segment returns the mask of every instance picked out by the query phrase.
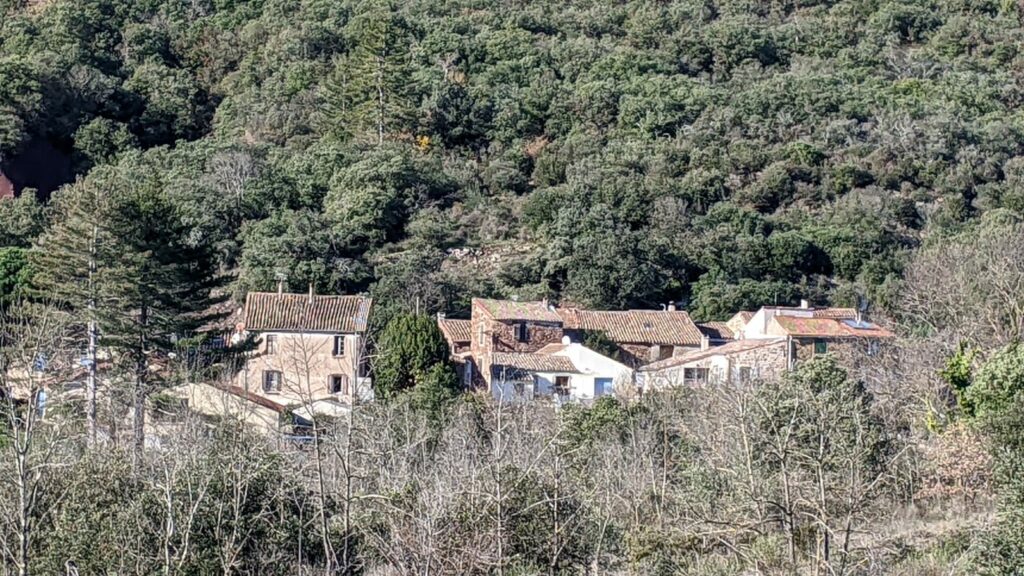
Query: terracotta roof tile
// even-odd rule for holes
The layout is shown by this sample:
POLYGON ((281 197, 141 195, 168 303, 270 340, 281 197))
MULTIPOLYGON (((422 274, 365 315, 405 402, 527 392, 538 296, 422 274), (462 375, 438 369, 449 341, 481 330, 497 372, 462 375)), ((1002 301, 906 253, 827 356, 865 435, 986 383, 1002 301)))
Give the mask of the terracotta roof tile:
POLYGON ((252 292, 247 295, 245 309, 245 321, 246 329, 252 331, 296 331, 338 333, 359 333, 366 332, 372 300, 361 296, 316 295, 311 298, 308 294, 272 293, 252 292))
POLYGON ((580 372, 568 357, 533 353, 494 353, 492 357, 492 373, 500 373, 502 368, 527 372, 562 372, 575 373, 580 372))
POLYGON ((469 343, 471 340, 471 321, 459 319, 438 319, 438 326, 450 344, 463 343, 469 343))
POLYGON ((570 308, 558 309, 566 329, 601 331, 612 341, 622 344, 628 343, 691 346, 699 345, 703 335, 685 311, 634 310, 624 311, 595 311, 570 308))
POLYGON ((557 313, 551 309, 547 303, 539 301, 527 301, 523 302, 510 300, 502 300, 474 298, 473 302, 480 305, 491 314, 495 320, 516 320, 561 323, 561 319, 557 313))
POLYGON ((734 338, 734 333, 725 322, 703 322, 696 325, 702 334, 713 340, 730 340, 734 338))
POLYGON ((863 321, 859 323, 853 319, 838 317, 797 317, 777 315, 773 319, 784 332, 790 336, 803 337, 836 338, 886 338, 894 336, 891 332, 873 323, 863 321))

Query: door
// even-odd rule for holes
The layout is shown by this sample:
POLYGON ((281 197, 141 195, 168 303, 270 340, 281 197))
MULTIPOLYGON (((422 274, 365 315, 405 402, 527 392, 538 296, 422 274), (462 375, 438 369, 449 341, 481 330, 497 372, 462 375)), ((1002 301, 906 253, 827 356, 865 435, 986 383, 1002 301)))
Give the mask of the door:
POLYGON ((595 397, 614 394, 614 382, 612 378, 595 378, 595 397))

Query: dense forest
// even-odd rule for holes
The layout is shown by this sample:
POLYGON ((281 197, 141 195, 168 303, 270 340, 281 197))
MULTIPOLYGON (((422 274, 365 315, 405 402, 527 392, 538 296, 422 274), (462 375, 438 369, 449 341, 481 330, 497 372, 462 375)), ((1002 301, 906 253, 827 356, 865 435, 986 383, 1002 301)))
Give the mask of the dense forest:
POLYGON ((555 575, 740 574, 905 575, 1021 574, 1024 556, 1024 156, 1024 4, 1009 0, 0 0, 0 197, 8 180, 17 193, 0 201, 0 574, 555 575), (883 353, 853 367, 818 359, 777 380, 741 388, 678 390, 584 408, 497 404, 477 394, 460 394, 430 312, 466 317, 471 296, 540 299, 603 309, 654 308, 673 300, 701 321, 776 303, 864 304, 900 336, 883 353), (197 419, 161 402, 160 390, 175 383, 219 377, 189 337, 251 290, 274 290, 281 281, 290 291, 373 295, 378 374, 402 385, 340 419, 315 422, 310 443, 285 445, 224 420, 197 419), (100 414, 83 414, 80 397, 16 403, 17 370, 57 380, 78 378, 83 349, 96 347, 96 327, 113 360, 100 414), (175 427, 145 446, 120 440, 118 426, 140 426, 147 397, 152 425, 175 427), (441 355, 415 367, 424 341, 441 355), (96 419, 114 423, 97 442, 96 419), (154 349, 166 364, 151 372, 154 349))
MULTIPOLYGON (((69 156, 77 186, 103 189, 124 184, 159 187, 176 206, 194 242, 214 248, 218 267, 235 275, 234 293, 273 288, 279 275, 297 292, 313 283, 321 293, 373 292, 379 305, 465 312, 470 295, 550 296, 596 308, 650 307, 681 300, 699 319, 719 319, 736 310, 806 298, 850 304, 862 293, 879 307, 891 307, 908 251, 930 237, 954 233, 979 213, 999 207, 1022 210, 1022 70, 1020 6, 1000 1, 671 1, 651 2, 325 1, 3 1, 0 11, 0 154, 9 161, 43 141, 69 156)), ((29 198, 3 206, 0 244, 28 247, 46 224, 47 212, 29 198)))

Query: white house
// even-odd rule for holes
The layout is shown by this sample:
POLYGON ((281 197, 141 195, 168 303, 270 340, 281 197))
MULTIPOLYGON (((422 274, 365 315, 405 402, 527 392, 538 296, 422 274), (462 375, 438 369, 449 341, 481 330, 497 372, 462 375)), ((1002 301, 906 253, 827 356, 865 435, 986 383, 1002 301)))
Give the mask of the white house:
POLYGON ((549 344, 532 353, 494 353, 491 365, 491 391, 495 398, 504 401, 550 398, 560 403, 570 401, 592 401, 601 396, 625 393, 633 389, 633 370, 626 365, 577 343, 570 342, 564 337, 561 344, 549 344))

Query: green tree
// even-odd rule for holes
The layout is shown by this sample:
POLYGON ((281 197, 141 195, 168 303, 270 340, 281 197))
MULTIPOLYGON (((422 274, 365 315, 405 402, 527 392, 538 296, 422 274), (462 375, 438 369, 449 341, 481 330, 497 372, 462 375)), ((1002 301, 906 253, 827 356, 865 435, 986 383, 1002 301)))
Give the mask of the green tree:
POLYGON ((38 276, 42 292, 54 295, 88 325, 97 323, 101 345, 112 350, 119 365, 133 377, 134 446, 136 459, 140 459, 144 444, 145 401, 163 375, 150 370, 152 359, 175 351, 177 339, 190 337, 212 318, 208 311, 217 300, 210 293, 221 284, 209 247, 189 243, 189 232, 155 178, 139 180, 111 169, 68 191, 61 201, 66 211, 40 242, 36 259, 44 273, 38 276))
POLYGON ((355 47, 347 58, 338 61, 334 75, 333 89, 336 95, 330 100, 339 101, 335 118, 331 119, 335 131, 372 134, 378 145, 383 145, 386 136, 400 133, 408 129, 415 112, 414 90, 410 54, 413 37, 409 26, 390 0, 364 0, 358 4, 354 16, 346 28, 346 33, 355 47))
POLYGON ((8 198, 0 199, 0 247, 6 246, 29 247, 42 232, 46 224, 46 218, 43 205, 39 201, 34 193, 24 193, 16 198, 8 198))
POLYGON ((449 359, 449 346, 433 318, 423 315, 406 314, 393 317, 381 332, 376 343, 377 354, 374 364, 374 386, 379 397, 389 398, 402 391, 416 386, 427 376, 432 385, 448 387, 456 381, 445 376, 444 372, 453 371, 449 359))
POLYGON ((965 391, 965 400, 971 408, 972 413, 980 418, 999 415, 1010 408, 1024 392, 1024 346, 1017 342, 1013 342, 996 352, 982 364, 974 378, 973 382, 965 391))
POLYGON ((15 301, 18 297, 26 294, 30 288, 31 276, 31 268, 28 261, 27 250, 22 248, 9 247, 0 249, 0 312, 15 301))

